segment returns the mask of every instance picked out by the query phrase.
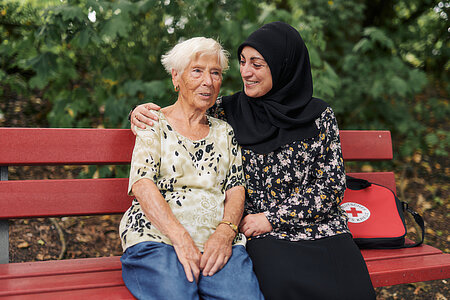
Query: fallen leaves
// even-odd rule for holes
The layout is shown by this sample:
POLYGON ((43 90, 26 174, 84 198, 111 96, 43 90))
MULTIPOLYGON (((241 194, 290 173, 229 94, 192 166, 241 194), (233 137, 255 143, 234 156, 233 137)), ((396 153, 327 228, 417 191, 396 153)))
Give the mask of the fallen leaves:
POLYGON ((30 246, 31 245, 27 242, 25 241, 17 245, 17 248, 22 249, 29 248, 30 246))
POLYGON ((447 297, 446 297, 442 294, 438 292, 438 293, 435 294, 435 300, 447 300, 447 297))
POLYGON ((415 209, 421 214, 423 214, 425 211, 430 209, 434 207, 433 206, 431 202, 426 200, 426 198, 422 195, 424 194, 419 194, 417 197, 417 199, 415 209))
POLYGON ((426 231, 427 234, 431 235, 435 235, 435 231, 433 229, 429 228, 427 228, 426 231))
POLYGON ((76 235, 76 240, 79 242, 88 243, 92 241, 92 237, 84 234, 79 233, 77 234, 76 235))
POLYGON ((372 165, 368 164, 364 164, 366 165, 363 165, 361 169, 362 169, 363 172, 373 172, 373 168, 372 165))
POLYGON ((416 163, 420 163, 422 159, 422 154, 418 152, 417 152, 413 154, 412 160, 416 163))

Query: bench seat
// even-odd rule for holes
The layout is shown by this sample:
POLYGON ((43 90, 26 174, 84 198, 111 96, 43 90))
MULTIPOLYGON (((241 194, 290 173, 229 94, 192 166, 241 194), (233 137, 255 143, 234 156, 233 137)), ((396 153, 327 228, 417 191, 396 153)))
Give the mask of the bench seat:
MULTIPOLYGON (((117 129, 59 129, 37 128, 0 128, 0 298, 19 299, 133 299, 122 281, 120 257, 87 258, 55 261, 12 263, 8 263, 8 219, 108 214, 121 214, 129 207, 131 199, 126 193, 128 180, 124 178, 94 179, 22 180, 8 180, 8 166, 35 165, 118 165, 130 163, 134 140, 131 130, 117 129)), ((412 248, 385 250, 362 250, 374 286, 378 287, 429 280, 446 279, 450 277, 450 255, 428 245, 412 248)), ((392 160, 392 143, 389 131, 348 131, 342 130, 341 137, 343 155, 346 162, 353 161, 392 160)), ((395 192, 395 177, 393 172, 349 173, 349 175, 387 186, 395 192)))
MULTIPOLYGON (((133 299, 122 281, 120 257, 114 256, 112 257, 76 259, 69 260, 4 264, 0 264, 0 298, 6 296, 10 299, 49 299, 53 298, 76 299, 94 299, 100 297, 107 299, 133 299)), ((450 256, 443 253, 439 250, 427 245, 414 248, 404 249, 376 250, 372 249, 361 250, 367 264, 372 281, 375 287, 448 278, 450 274, 450 256)))

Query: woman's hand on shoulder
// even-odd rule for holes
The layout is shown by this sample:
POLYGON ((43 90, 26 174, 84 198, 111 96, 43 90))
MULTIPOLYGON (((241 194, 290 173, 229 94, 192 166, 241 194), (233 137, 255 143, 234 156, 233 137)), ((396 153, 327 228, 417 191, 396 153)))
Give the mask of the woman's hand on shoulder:
POLYGON ((151 111, 154 110, 160 110, 160 107, 158 105, 151 103, 146 103, 138 106, 131 112, 130 116, 131 128, 132 132, 136 135, 136 132, 134 126, 137 126, 138 128, 145 129, 146 125, 153 126, 153 121, 158 121, 158 117, 151 111))
POLYGON ((268 220, 264 213, 259 213, 257 214, 250 214, 245 216, 242 220, 239 226, 241 232, 247 237, 255 236, 270 232, 273 230, 271 223, 268 220))

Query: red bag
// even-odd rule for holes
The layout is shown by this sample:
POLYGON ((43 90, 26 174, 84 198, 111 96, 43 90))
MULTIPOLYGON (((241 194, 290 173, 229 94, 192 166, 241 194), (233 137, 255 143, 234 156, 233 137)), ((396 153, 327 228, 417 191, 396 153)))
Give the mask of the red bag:
POLYGON ((347 188, 344 194, 344 198, 341 204, 342 209, 346 212, 349 218, 348 226, 357 245, 361 248, 367 248, 390 249, 397 248, 414 247, 423 243, 425 231, 424 228, 424 222, 421 216, 408 207, 407 202, 401 202, 396 196, 394 192, 383 186, 369 182, 363 179, 359 179, 347 176, 347 188), (405 244, 405 237, 407 232, 404 215, 405 210, 412 214, 417 224, 421 227, 422 233, 422 240, 413 244, 405 244))

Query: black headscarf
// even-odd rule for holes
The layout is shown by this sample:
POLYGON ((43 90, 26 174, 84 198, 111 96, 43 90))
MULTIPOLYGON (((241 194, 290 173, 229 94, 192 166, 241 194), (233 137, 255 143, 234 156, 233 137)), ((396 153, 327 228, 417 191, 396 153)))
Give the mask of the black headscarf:
POLYGON ((282 146, 294 141, 312 137, 318 135, 318 130, 314 122, 328 106, 326 102, 312 97, 313 91, 312 79, 308 51, 298 31, 286 23, 280 22, 274 22, 265 25, 251 34, 238 48, 238 58, 246 45, 255 49, 264 57, 270 68, 273 84, 272 89, 262 97, 256 98, 248 97, 243 91, 230 96, 223 97, 223 104, 228 121, 233 128, 238 142, 244 149, 251 149, 257 153, 264 154, 271 152, 282 146))

